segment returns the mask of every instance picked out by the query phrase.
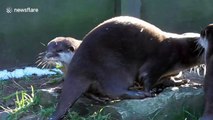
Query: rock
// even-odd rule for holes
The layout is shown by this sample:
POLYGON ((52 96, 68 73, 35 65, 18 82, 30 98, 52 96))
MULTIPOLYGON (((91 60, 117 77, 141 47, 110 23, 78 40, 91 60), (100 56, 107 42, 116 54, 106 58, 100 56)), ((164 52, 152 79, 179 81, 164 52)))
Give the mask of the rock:
POLYGON ((97 111, 99 111, 102 107, 103 109, 104 104, 96 103, 96 101, 89 99, 85 97, 81 97, 72 108, 71 111, 75 111, 76 112, 80 115, 82 116, 86 116, 90 114, 92 114, 97 111))
POLYGON ((94 101, 83 98, 79 99, 73 107, 72 110, 78 112, 79 114, 84 116, 90 114, 94 113, 96 111, 100 111, 98 110, 103 109, 102 113, 105 114, 110 114, 112 118, 109 120, 179 120, 183 120, 187 118, 187 120, 194 119, 195 115, 200 115, 197 117, 201 116, 203 109, 204 103, 204 99, 203 101, 204 95, 203 88, 185 87, 171 87, 166 89, 161 93, 155 97, 151 98, 142 99, 134 100, 122 100, 118 102, 110 103, 106 105, 94 104, 94 101))
POLYGON ((5 112, 0 112, 0 120, 7 120, 9 116, 9 113, 5 112))
MULTIPOLYGON (((186 119, 188 120, 195 119, 195 117, 199 118, 202 114, 204 103, 204 92, 202 87, 170 87, 165 89, 165 90, 155 97, 151 98, 133 100, 123 100, 115 102, 112 102, 105 104, 96 103, 96 101, 88 99, 89 98, 82 97, 75 103, 71 110, 76 112, 80 115, 84 117, 92 114, 102 109, 102 114, 111 114, 111 120, 182 120, 186 119)), ((57 98, 58 94, 54 94, 52 90, 41 90, 38 94, 40 98, 40 104, 43 106, 50 106, 57 103, 57 98)))
POLYGON ((40 120, 42 119, 38 119, 40 118, 35 115, 30 115, 28 116, 23 117, 20 119, 18 120, 40 120))
POLYGON ((39 104, 45 107, 51 106, 52 105, 56 103, 57 101, 58 94, 54 93, 55 92, 51 89, 42 89, 40 90, 36 93, 36 97, 37 95, 39 99, 39 104))
POLYGON ((180 88, 175 87, 171 88, 168 88, 163 92, 157 96, 152 98, 148 98, 141 100, 124 100, 119 102, 112 105, 108 105, 106 109, 115 109, 113 110, 108 110, 110 114, 110 111, 116 111, 116 117, 115 117, 113 112, 112 117, 116 119, 117 120, 151 120, 176 120, 183 119, 183 120, 186 118, 179 118, 185 116, 182 114, 189 114, 188 116, 186 115, 188 119, 192 119, 193 115, 201 115, 203 109, 204 99, 203 101, 204 95, 204 93, 202 88, 195 88, 189 87, 185 88, 181 87, 180 88), (117 116, 119 112, 120 116, 117 116))

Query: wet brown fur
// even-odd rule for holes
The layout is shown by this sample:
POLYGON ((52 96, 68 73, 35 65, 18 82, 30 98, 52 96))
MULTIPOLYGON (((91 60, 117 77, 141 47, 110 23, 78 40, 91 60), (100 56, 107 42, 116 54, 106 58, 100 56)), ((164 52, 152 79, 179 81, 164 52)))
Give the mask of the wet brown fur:
POLYGON ((200 59, 202 54, 201 49, 197 49, 197 41, 198 37, 189 37, 182 35, 178 35, 178 37, 169 37, 172 35, 162 31, 158 28, 144 21, 131 17, 126 17, 123 16, 119 17, 113 18, 102 23, 89 32, 85 37, 79 48, 75 54, 69 66, 68 72, 64 82, 62 92, 56 110, 51 119, 54 120, 62 119, 64 115, 80 96, 92 87, 101 94, 109 97, 113 99, 138 99, 152 96, 149 92, 153 86, 157 83, 159 79, 165 76, 201 63, 200 59), (144 83, 145 91, 139 91, 129 90, 129 87, 133 85, 135 79, 139 79, 144 83))

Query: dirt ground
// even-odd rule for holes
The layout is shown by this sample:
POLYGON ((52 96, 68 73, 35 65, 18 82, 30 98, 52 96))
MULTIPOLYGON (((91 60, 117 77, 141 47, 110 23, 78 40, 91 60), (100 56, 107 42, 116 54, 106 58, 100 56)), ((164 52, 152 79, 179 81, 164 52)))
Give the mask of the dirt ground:
MULTIPOLYGON (((19 79, 14 79, 4 80, 0 81, 0 105, 3 106, 7 106, 9 107, 14 105, 14 102, 12 101, 8 103, 8 100, 6 103, 5 99, 6 97, 16 93, 17 91, 21 91, 26 90, 24 91, 29 91, 31 90, 31 86, 33 86, 34 90, 49 88, 55 87, 58 86, 58 85, 62 79, 62 75, 46 76, 39 77, 35 75, 34 76, 21 78, 19 79)), ((1 112, 1 108, 0 110, 1 112)))

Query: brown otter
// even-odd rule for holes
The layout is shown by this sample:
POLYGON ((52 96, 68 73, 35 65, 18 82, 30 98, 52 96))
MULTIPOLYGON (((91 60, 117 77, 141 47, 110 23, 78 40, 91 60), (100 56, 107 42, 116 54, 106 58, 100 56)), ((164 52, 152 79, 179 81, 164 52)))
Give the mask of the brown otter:
POLYGON ((68 66, 74 54, 78 48, 81 43, 81 41, 71 37, 56 37, 47 44, 47 50, 44 52, 40 54, 38 62, 38 66, 41 65, 45 66, 52 65, 56 66, 56 64, 58 64, 62 66, 61 69, 65 75, 67 72, 68 66))
POLYGON ((56 120, 61 119, 67 111, 81 95, 92 87, 93 88, 102 95, 104 95, 114 99, 137 99, 151 96, 150 91, 153 86, 157 83, 159 79, 163 77, 181 70, 201 63, 202 50, 197 43, 198 35, 194 36, 173 34, 162 31, 153 25, 139 19, 125 16, 121 16, 110 19, 102 23, 89 32, 84 38, 82 43, 73 58, 69 66, 67 75, 63 84, 62 92, 56 110, 51 119, 56 120), (132 86, 135 79, 139 79, 144 82, 145 91, 139 91, 129 90, 129 87, 132 86))
POLYGON ((205 48, 206 64, 206 69, 207 69, 204 81, 204 85, 205 99, 205 107, 203 117, 202 116, 201 120, 213 120, 213 24, 209 24, 205 29, 201 31, 201 39, 199 40, 201 45, 205 48))

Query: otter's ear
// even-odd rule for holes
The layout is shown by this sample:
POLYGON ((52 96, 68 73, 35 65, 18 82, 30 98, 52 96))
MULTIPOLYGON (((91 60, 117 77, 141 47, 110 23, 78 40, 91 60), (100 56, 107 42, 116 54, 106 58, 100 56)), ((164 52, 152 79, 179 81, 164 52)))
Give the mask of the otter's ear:
POLYGON ((74 47, 72 46, 70 46, 69 49, 70 50, 73 52, 74 52, 74 47))

